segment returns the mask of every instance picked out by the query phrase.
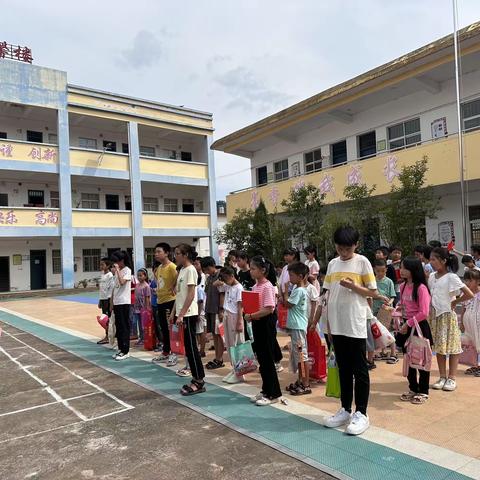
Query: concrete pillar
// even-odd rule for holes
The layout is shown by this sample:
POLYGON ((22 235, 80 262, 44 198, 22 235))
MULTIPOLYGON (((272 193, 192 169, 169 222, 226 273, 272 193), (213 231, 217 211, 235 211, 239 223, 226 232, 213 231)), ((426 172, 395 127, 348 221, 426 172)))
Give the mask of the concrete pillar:
POLYGON ((208 180, 209 184, 208 189, 209 201, 210 223, 210 234, 209 239, 210 255, 218 262, 219 258, 218 253, 218 246, 214 236, 213 236, 217 228, 217 217, 216 194, 216 182, 215 173, 214 152, 210 147, 213 142, 212 136, 204 136, 204 147, 208 164, 208 180))

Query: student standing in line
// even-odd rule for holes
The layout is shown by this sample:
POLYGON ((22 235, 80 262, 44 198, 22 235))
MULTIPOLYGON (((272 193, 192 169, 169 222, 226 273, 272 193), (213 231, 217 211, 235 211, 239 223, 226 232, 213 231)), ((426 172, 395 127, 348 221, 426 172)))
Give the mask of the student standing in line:
POLYGON ((150 286, 148 282, 148 273, 146 268, 140 268, 137 273, 138 282, 135 288, 134 319, 134 324, 136 324, 139 332, 139 339, 136 344, 138 346, 142 346, 144 343, 144 333, 141 316, 142 310, 150 310, 151 306, 151 299, 150 286))
POLYGON ((320 284, 318 278, 320 270, 320 266, 318 262, 316 248, 313 246, 307 246, 304 251, 307 257, 307 260, 305 260, 305 263, 309 269, 309 274, 308 281, 315 286, 315 287, 320 295, 320 284))
POLYGON ((129 357, 130 341, 130 320, 131 298, 131 284, 132 274, 130 257, 127 252, 122 250, 114 252, 112 256, 114 275, 115 281, 112 298, 115 317, 116 334, 118 343, 118 353, 114 355, 114 359, 118 361, 124 360, 129 357))
MULTIPOLYGON (((99 299, 98 308, 102 309, 102 314, 106 315, 110 319, 112 310, 111 309, 111 299, 114 287, 114 277, 111 271, 111 261, 107 258, 102 258, 100 262, 100 269, 102 273, 99 282, 99 299)), ((109 343, 108 332, 108 323, 104 338, 98 341, 97 344, 103 345, 109 343)))
POLYGON ((158 315, 157 294, 157 279, 156 281, 157 270, 159 266, 158 262, 154 261, 152 268, 153 279, 150 282, 151 296, 151 300, 152 314, 154 321, 155 332, 156 340, 156 344, 154 350, 155 353, 161 352, 163 347, 161 347, 162 341, 162 335, 160 327, 159 319, 158 315))

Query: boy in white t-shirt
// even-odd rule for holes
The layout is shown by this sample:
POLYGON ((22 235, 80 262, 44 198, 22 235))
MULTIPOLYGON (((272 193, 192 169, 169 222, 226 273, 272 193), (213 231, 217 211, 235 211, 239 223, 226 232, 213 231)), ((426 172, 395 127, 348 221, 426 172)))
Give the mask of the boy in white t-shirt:
POLYGON ((355 253, 359 240, 359 233, 353 227, 345 226, 337 229, 334 234, 335 247, 339 256, 329 263, 323 287, 329 291, 327 320, 339 371, 341 390, 341 409, 334 415, 325 419, 325 427, 334 428, 347 424, 346 434, 357 435, 363 433, 369 426, 367 411, 370 383, 366 355, 368 297, 389 301, 378 293, 372 266, 367 258, 355 253), (355 413, 351 414, 354 388, 356 409, 355 413))

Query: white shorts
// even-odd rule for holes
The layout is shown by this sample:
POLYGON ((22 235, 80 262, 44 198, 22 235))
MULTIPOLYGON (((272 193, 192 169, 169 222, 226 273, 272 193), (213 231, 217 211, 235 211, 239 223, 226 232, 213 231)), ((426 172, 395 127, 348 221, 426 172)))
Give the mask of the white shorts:
POLYGON ((198 335, 204 333, 206 328, 206 319, 204 315, 199 315, 198 318, 196 325, 196 334, 198 335))

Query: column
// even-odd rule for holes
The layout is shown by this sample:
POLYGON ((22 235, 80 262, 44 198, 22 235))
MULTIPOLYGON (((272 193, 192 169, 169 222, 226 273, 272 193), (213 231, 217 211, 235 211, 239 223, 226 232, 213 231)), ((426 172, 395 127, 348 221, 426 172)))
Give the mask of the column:
POLYGON ((61 251, 62 273, 62 288, 74 288, 74 259, 73 246, 72 223, 71 177, 69 153, 69 125, 68 112, 66 107, 58 109, 57 114, 58 140, 59 183, 60 206, 61 216, 61 251))
POLYGON ((210 223, 210 234, 209 238, 210 254, 218 263, 218 246, 214 237, 215 232, 217 229, 217 216, 216 193, 216 180, 215 173, 214 152, 210 147, 213 142, 213 138, 210 136, 204 136, 204 144, 206 151, 206 157, 208 160, 208 187, 209 201, 210 223))
POLYGON ((132 209, 131 213, 132 217, 132 228, 133 250, 135 272, 144 267, 144 253, 143 230, 142 212, 143 208, 140 169, 139 141, 138 134, 138 126, 137 122, 128 122, 129 159, 129 165, 132 209))

